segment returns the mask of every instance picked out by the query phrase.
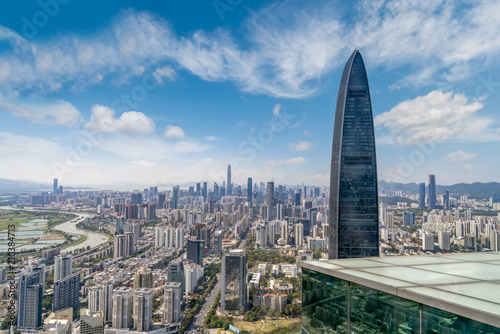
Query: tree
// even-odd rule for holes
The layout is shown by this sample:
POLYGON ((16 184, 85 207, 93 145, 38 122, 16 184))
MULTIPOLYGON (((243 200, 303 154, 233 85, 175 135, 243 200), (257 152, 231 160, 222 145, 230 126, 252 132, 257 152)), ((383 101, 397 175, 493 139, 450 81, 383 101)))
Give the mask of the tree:
POLYGON ((293 308, 291 304, 288 304, 285 306, 284 313, 286 316, 290 316, 292 314, 293 310, 293 308))

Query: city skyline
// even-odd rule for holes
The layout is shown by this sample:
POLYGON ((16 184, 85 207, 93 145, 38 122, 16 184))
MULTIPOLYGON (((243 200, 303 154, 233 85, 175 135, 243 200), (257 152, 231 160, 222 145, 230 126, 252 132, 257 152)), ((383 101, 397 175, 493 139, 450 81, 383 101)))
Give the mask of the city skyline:
POLYGON ((7 179, 41 181, 58 178, 60 183, 69 186, 102 186, 124 184, 182 183, 200 180, 221 184, 226 178, 226 166, 231 163, 233 183, 244 184, 249 176, 256 181, 275 179, 276 183, 327 185, 329 180, 329 161, 334 105, 338 82, 344 60, 356 47, 363 53, 371 81, 380 180, 400 182, 424 182, 429 174, 438 175, 442 184, 498 181, 494 167, 499 161, 491 152, 498 148, 500 132, 495 111, 500 102, 498 91, 500 74, 496 60, 500 47, 492 33, 499 22, 483 17, 484 13, 499 13, 498 3, 486 1, 465 6, 442 3, 399 6, 393 0, 376 6, 364 1, 351 4, 323 1, 314 3, 261 1, 225 7, 204 3, 196 7, 175 3, 163 4, 116 2, 59 3, 47 9, 36 2, 5 5, 0 17, 0 110, 3 165, 0 176, 7 179))

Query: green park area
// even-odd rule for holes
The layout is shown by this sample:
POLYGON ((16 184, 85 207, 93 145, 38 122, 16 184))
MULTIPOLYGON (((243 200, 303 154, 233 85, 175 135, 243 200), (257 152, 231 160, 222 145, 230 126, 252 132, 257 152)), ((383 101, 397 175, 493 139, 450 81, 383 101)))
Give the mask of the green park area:
MULTIPOLYGON (((289 319, 274 319, 276 320, 268 319, 261 320, 254 322, 235 320, 234 326, 240 329, 240 331, 246 331, 252 333, 282 333, 282 334, 294 332, 294 329, 300 328, 300 318, 293 318, 289 319)), ((298 329, 297 332, 301 332, 298 329)))

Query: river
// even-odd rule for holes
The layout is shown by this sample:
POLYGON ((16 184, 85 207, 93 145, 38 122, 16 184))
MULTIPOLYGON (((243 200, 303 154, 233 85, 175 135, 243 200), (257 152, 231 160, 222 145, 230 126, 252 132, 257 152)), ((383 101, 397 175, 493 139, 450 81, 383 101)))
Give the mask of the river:
POLYGON ((80 216, 79 217, 61 224, 54 226, 54 229, 70 234, 84 235, 88 238, 84 242, 76 245, 65 248, 64 249, 65 252, 73 251, 79 248, 87 248, 89 246, 93 248, 108 241, 109 236, 105 234, 83 229, 76 228, 77 221, 82 217, 89 217, 92 215, 70 212, 77 215, 80 216))
MULTIPOLYGON (((54 226, 54 229, 70 234, 77 235, 84 235, 88 238, 84 242, 77 245, 64 248, 64 252, 72 251, 79 248, 87 248, 88 245, 92 248, 96 247, 104 243, 109 240, 109 236, 103 233, 96 232, 77 228, 76 225, 78 220, 82 220, 87 217, 91 217, 91 214, 80 213, 67 211, 58 211, 61 213, 74 214, 78 216, 78 217, 74 219, 58 225, 54 226)), ((38 210, 31 208, 26 208, 20 209, 8 206, 0 206, 0 210, 13 210, 36 211, 43 212, 43 210, 38 210)))

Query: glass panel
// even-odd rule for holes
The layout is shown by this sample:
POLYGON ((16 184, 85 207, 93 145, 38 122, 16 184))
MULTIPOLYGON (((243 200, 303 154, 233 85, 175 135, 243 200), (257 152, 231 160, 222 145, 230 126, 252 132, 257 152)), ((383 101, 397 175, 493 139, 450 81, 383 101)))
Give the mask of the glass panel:
POLYGON ((416 334, 420 332, 420 307, 418 303, 360 285, 351 282, 350 309, 350 325, 351 333, 387 333, 416 334))
POLYGON ((423 333, 434 333, 471 334, 496 334, 500 333, 500 328, 491 326, 480 322, 476 321, 451 313, 434 308, 429 306, 423 305, 422 308, 423 313, 422 317, 423 333))
POLYGON ((347 333, 347 313, 348 285, 347 281, 342 280, 303 268, 302 282, 303 286, 302 305, 302 333, 347 333))

